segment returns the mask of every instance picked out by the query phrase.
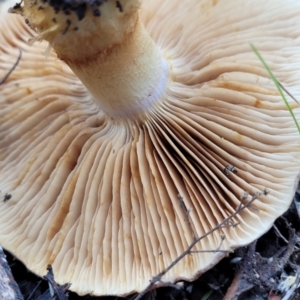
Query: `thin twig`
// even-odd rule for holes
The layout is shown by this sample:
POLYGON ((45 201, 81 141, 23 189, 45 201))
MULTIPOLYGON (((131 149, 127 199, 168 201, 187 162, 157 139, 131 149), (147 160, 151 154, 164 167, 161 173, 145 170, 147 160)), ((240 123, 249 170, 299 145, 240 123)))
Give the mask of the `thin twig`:
POLYGON ((273 224, 273 226, 275 230, 279 237, 285 241, 287 245, 289 243, 287 239, 283 236, 275 224, 273 224))
POLYGON ((36 286, 32 291, 26 300, 30 300, 33 296, 36 291, 42 282, 42 280, 40 280, 36 286))
POLYGON ((235 274, 234 277, 234 278, 231 284, 227 290, 227 291, 223 299, 224 300, 230 300, 234 299, 235 296, 237 296, 237 291, 239 287, 242 275, 242 269, 238 269, 235 274))
MULTIPOLYGON (((289 244, 289 242, 281 233, 275 224, 273 224, 273 226, 276 232, 281 239, 287 244, 289 244)), ((297 246, 295 246, 293 247, 297 250, 300 250, 297 246)))
POLYGON ((187 209, 186 205, 185 205, 183 197, 179 194, 178 193, 178 198, 180 206, 184 213, 186 217, 186 220, 188 224, 193 235, 193 239, 196 240, 197 238, 196 233, 192 225, 192 223, 190 217, 190 209, 187 209))
POLYGON ((229 253, 227 254, 232 253, 232 251, 226 250, 219 250, 215 249, 217 250, 192 250, 191 249, 190 254, 197 253, 229 253))
POLYGON ((19 49, 19 55, 16 61, 12 67, 8 72, 0 81, 0 85, 4 83, 8 78, 14 70, 15 70, 19 63, 21 59, 22 55, 22 51, 23 50, 19 49))
MULTIPOLYGON (((150 291, 157 282, 161 281, 161 278, 168 272, 179 262, 187 255, 192 253, 192 249, 196 244, 209 235, 225 226, 227 226, 227 228, 230 221, 234 224, 237 224, 231 221, 235 217, 244 210, 249 207, 254 201, 260 197, 269 193, 269 191, 265 190, 263 192, 259 192, 254 194, 249 202, 245 204, 242 203, 235 212, 228 217, 223 220, 223 221, 203 235, 192 242, 191 243, 189 247, 180 255, 167 267, 161 272, 155 276, 151 279, 149 285, 133 300, 139 300, 149 291, 150 291)), ((212 251, 210 250, 209 250, 205 252, 212 251)))

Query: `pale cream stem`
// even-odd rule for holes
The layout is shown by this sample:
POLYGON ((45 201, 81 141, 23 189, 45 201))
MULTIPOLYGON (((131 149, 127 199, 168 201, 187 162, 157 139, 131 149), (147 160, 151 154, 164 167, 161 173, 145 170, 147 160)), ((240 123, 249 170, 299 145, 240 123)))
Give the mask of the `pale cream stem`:
POLYGON ((166 62, 142 24, 138 20, 135 30, 127 36, 123 42, 112 47, 87 60, 79 61, 81 60, 68 60, 67 63, 78 77, 88 89, 105 112, 112 116, 122 116, 131 117, 149 110, 158 101, 162 98, 166 86, 168 75, 168 67, 166 62))
POLYGON ((91 93, 94 99, 105 112, 112 117, 123 117, 136 119, 146 114, 156 105, 161 102, 165 91, 168 79, 168 64, 139 19, 139 0, 107 1, 96 1, 92 2, 83 0, 54 2, 43 0, 24 0, 22 6, 18 5, 11 11, 21 14, 30 27, 40 34, 32 40, 47 40, 57 53, 58 57, 66 62, 91 93))

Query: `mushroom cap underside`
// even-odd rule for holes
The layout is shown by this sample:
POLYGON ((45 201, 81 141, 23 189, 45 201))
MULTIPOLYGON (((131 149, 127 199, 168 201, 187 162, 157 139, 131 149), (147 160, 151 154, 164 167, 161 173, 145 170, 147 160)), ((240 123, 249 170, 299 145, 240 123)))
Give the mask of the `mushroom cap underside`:
MULTIPOLYGON (((201 236, 214 227, 237 209, 243 197, 246 202, 256 193, 267 189, 270 193, 261 197, 234 219, 238 226, 218 230, 199 242, 194 249, 200 251, 217 249, 230 250, 249 243, 268 230, 276 218, 287 209, 292 199, 299 173, 300 141, 295 124, 277 90, 250 47, 250 41, 257 47, 281 83, 297 98, 300 94, 299 84, 300 4, 296 1, 254 1, 240 5, 238 0, 208 1, 153 1, 142 1, 141 17, 146 28, 169 63, 170 79, 160 105, 146 114, 143 122, 110 118, 103 113, 82 84, 65 64, 57 59, 52 51, 45 57, 46 43, 39 43, 29 46, 27 41, 35 35, 19 16, 9 15, 0 19, 0 80, 15 63, 21 48, 23 57, 12 74, 0 87, 0 188, 3 199, 9 194, 11 198, 0 202, 0 244, 23 261, 29 269, 40 275, 45 274, 47 265, 51 263, 57 283, 71 282, 71 289, 80 294, 102 295, 107 294, 121 295, 143 290, 153 276, 160 272, 184 251, 193 240, 193 235, 201 236), (221 244, 222 233, 226 237, 221 244)), ((182 279, 191 280, 214 265, 225 254, 208 252, 188 255, 162 278, 166 283, 182 279)), ((288 98, 296 116, 300 115, 298 104, 288 98)))

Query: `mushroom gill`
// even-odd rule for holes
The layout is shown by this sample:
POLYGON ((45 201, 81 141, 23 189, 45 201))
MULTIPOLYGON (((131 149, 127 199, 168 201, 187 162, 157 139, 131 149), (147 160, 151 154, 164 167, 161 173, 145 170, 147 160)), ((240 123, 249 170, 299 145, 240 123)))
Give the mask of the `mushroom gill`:
MULTIPOLYGON (((251 242, 268 230, 276 218, 287 209, 292 199, 299 173, 300 141, 295 125, 279 94, 250 47, 250 41, 258 48, 279 80, 296 98, 299 94, 300 3, 295 0, 252 1, 241 4, 239 0, 222 0, 116 1, 66 1, 25 0, 12 10, 24 16, 8 14, 0 18, 0 78, 4 77, 17 58, 21 48, 23 55, 18 67, 0 87, 0 196, 11 195, 9 200, 0 202, 0 245, 15 255, 38 275, 44 275, 48 264, 52 265, 56 281, 61 284, 71 282, 71 289, 79 294, 106 295, 123 295, 143 290, 153 276, 161 271, 183 252, 193 240, 193 234, 201 236, 235 211, 246 191, 250 196, 267 188, 271 193, 256 200, 254 209, 246 209, 234 219, 240 224, 234 228, 225 228, 210 235, 195 246, 195 250, 213 250, 219 246, 222 233, 226 236, 221 249, 231 250, 251 242), (55 50, 47 50, 47 43, 41 39, 46 39, 55 50), (189 211, 189 221, 183 206, 189 211)), ((194 279, 218 262, 225 254, 208 252, 188 255, 164 276, 164 282, 194 279)), ((300 113, 298 105, 291 100, 290 104, 298 117, 300 113)))

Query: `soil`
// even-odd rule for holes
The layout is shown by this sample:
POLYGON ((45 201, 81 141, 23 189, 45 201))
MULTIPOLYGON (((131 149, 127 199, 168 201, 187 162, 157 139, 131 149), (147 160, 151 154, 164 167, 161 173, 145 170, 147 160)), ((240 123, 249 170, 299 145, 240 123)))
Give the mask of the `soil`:
MULTIPOLYGON (((287 212, 275 222, 274 226, 262 237, 247 247, 238 249, 223 260, 212 269, 207 272, 194 282, 180 282, 174 285, 150 291, 142 299, 149 300, 217 300, 223 299, 228 300, 232 299, 239 300, 296 300, 300 299, 300 199, 300 186, 299 186, 292 204, 287 212)), ((55 283, 51 268, 45 278, 40 278, 29 272, 23 264, 6 252, 9 266, 25 300, 48 300, 52 299, 63 300, 85 300, 89 299, 96 300, 133 300, 137 295, 132 295, 126 298, 80 296, 67 290, 68 286, 59 286, 55 283)))

